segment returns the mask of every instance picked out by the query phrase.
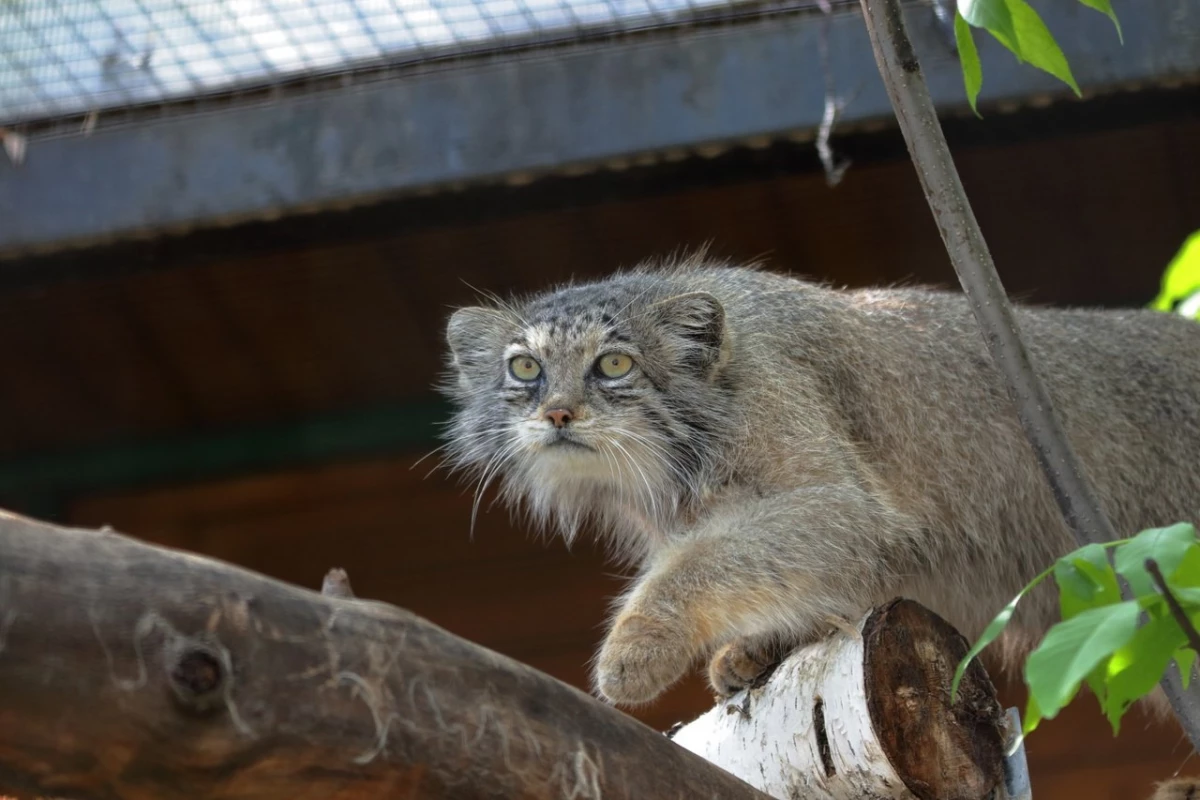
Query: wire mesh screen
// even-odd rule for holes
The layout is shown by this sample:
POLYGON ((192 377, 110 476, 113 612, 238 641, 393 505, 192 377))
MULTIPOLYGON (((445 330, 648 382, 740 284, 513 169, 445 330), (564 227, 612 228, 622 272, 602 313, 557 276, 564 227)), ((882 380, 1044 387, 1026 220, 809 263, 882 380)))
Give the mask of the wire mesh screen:
POLYGON ((408 65, 523 47, 586 40, 634 31, 724 19, 739 13, 757 15, 819 4, 819 0, 783 0, 763 3, 744 0, 0 0, 0 126, 95 114, 114 109, 200 98, 240 90, 275 86, 313 78, 364 73, 385 66, 408 65))

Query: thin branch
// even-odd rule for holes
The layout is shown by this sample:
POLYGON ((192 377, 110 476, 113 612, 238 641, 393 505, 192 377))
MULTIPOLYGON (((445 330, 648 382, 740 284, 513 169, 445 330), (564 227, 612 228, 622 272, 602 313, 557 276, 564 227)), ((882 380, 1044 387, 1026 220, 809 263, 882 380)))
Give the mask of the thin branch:
MULTIPOLYGON (((951 260, 979 324, 988 351, 1004 378, 1023 428, 1064 517, 1080 545, 1113 541, 1117 536, 1086 477, 1055 412, 1049 395, 1036 373, 983 236, 960 181, 904 21, 900 0, 860 0, 877 64, 935 220, 951 260)), ((1176 681, 1164 681, 1164 687, 1175 711, 1194 748, 1200 749, 1200 685, 1185 694, 1176 681)))
POLYGON ((1082 544, 1107 542, 1117 538, 1081 468, 1055 413, 1049 394, 1035 372, 1012 309, 953 162, 915 52, 905 29, 899 0, 861 0, 877 61, 927 199, 951 260, 983 332, 987 348, 1007 382, 1021 422, 1048 479, 1066 521, 1082 544))
POLYGON ((1168 587, 1164 577, 1155 559, 1146 559, 1144 563, 1145 567, 1152 577, 1158 589, 1163 595, 1173 616, 1187 637, 1190 645, 1193 650, 1200 654, 1200 634, 1192 624, 1183 608, 1168 587))

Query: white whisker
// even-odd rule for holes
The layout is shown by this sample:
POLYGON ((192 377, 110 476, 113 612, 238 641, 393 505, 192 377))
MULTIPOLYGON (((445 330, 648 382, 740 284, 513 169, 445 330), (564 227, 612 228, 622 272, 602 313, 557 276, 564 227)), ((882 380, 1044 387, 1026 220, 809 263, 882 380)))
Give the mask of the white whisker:
POLYGON ((485 467, 477 485, 472 508, 469 535, 472 540, 480 503, 487 488, 511 456, 520 446, 520 441, 513 441, 493 455, 485 467))

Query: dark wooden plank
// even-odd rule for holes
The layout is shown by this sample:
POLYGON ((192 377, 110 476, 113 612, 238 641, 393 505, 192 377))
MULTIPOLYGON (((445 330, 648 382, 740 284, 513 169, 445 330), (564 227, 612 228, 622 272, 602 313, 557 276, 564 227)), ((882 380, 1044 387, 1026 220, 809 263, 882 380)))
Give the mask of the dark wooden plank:
POLYGON ((218 309, 203 283, 196 280, 198 270, 167 270, 138 273, 121 282, 128 298, 127 313, 136 315, 145 333, 177 372, 178 378, 205 424, 241 424, 274 416, 273 398, 268 387, 218 309))

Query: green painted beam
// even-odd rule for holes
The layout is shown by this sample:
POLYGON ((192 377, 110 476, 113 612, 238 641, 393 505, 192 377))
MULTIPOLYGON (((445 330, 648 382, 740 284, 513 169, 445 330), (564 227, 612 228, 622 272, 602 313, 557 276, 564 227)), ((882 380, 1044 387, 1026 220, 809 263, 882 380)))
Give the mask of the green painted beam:
POLYGON ((59 517, 64 501, 83 493, 119 490, 224 477, 300 465, 401 453, 434 447, 439 424, 450 417, 447 405, 432 401, 407 405, 360 410, 262 426, 238 428, 98 446, 72 451, 35 454, 0 461, 0 505, 20 512, 53 519, 59 517))

